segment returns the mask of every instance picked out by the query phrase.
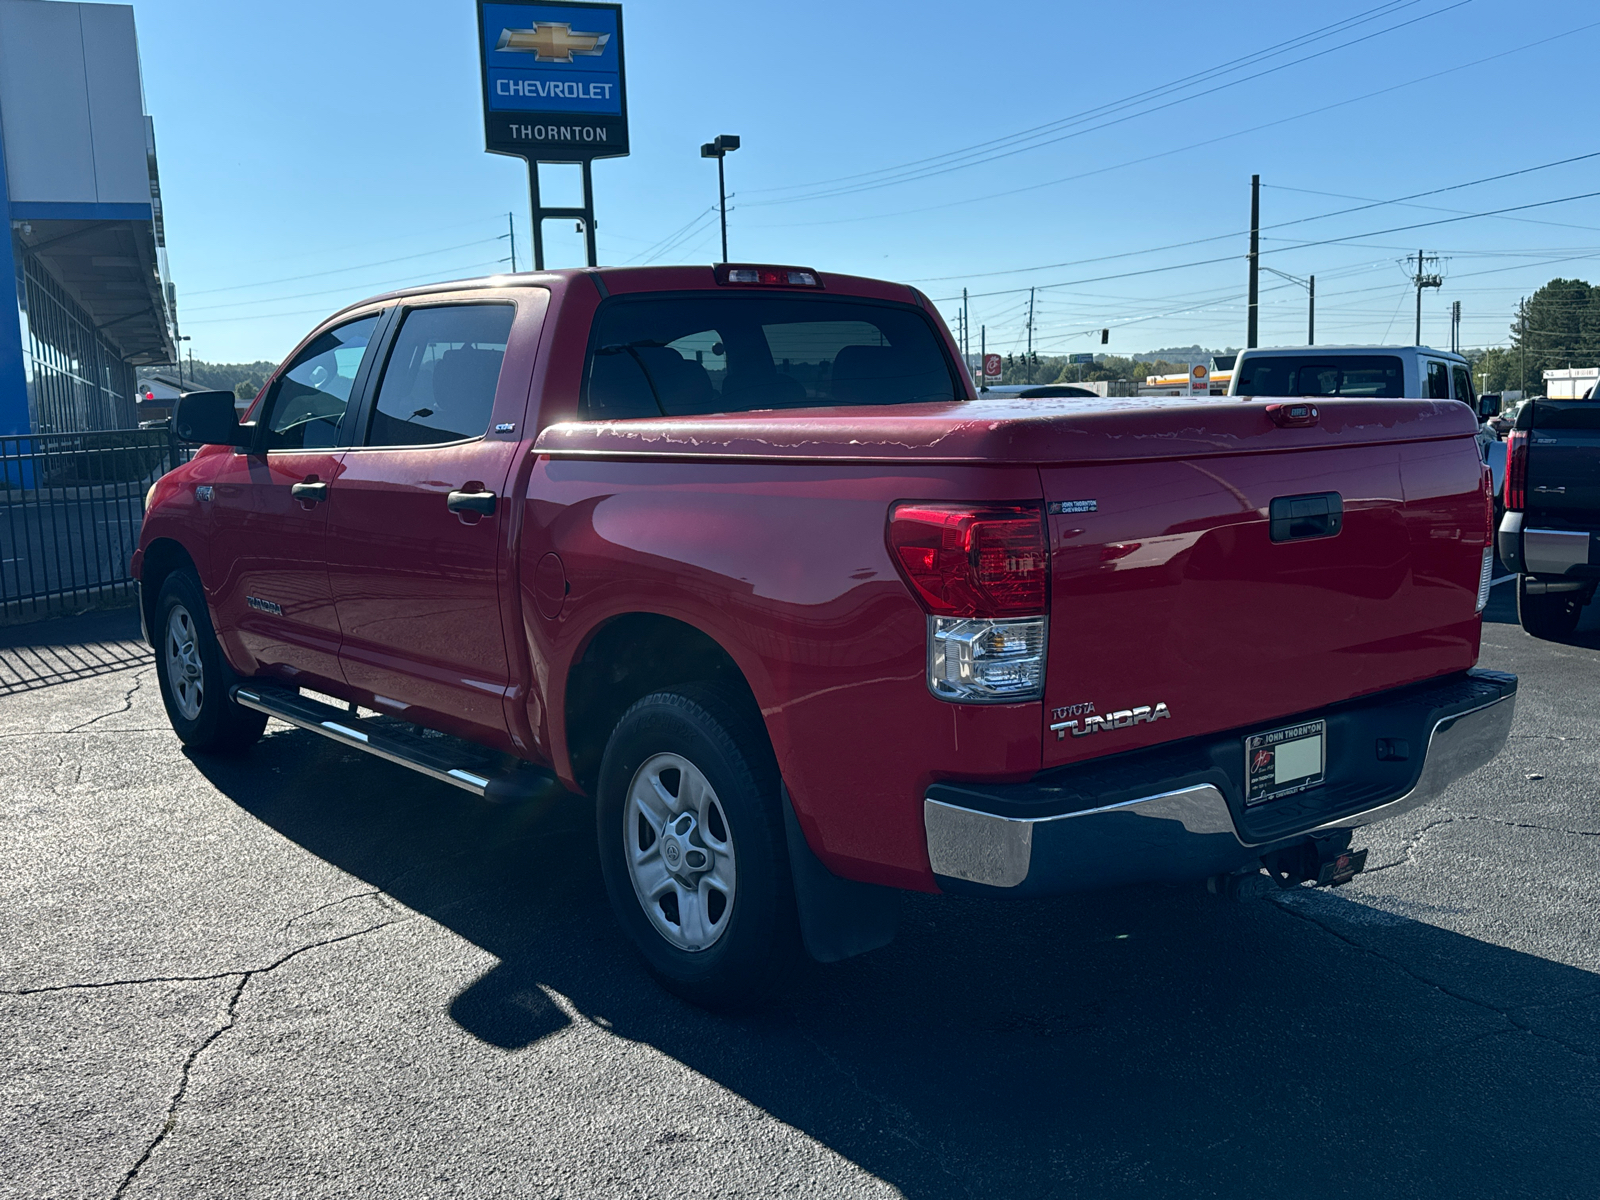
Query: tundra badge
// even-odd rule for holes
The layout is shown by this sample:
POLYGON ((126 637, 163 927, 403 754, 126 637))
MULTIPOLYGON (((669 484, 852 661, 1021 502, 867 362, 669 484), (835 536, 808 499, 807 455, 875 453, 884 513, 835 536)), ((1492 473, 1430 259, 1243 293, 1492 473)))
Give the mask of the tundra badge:
POLYGON ((1129 728, 1141 723, 1148 723, 1163 719, 1170 719, 1171 715, 1166 702, 1158 702, 1154 705, 1145 705, 1100 715, 1088 715, 1081 720, 1069 719, 1056 722, 1049 726, 1059 740, 1064 740, 1069 730, 1074 738, 1100 732, 1106 729, 1120 729, 1129 728))

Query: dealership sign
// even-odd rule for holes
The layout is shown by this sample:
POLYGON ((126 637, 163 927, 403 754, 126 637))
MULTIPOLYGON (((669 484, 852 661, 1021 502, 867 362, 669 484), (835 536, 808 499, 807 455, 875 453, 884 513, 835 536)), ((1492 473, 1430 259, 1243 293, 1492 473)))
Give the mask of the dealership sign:
POLYGON ((545 162, 576 161, 629 154, 624 72, 621 6, 617 4, 510 2, 478 1, 486 144, 488 150, 545 162))

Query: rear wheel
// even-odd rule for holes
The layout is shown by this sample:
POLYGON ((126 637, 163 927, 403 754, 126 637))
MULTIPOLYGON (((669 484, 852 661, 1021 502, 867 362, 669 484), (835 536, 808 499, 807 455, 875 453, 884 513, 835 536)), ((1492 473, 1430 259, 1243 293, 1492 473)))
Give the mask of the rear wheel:
POLYGON ((164 706, 174 730, 186 746, 199 752, 240 753, 256 742, 264 730, 267 715, 238 705, 227 693, 235 677, 223 657, 214 632, 198 579, 186 569, 168 574, 159 593, 155 610, 157 672, 164 706))
POLYGON ((1582 590, 1536 593, 1528 591, 1529 577, 1521 574, 1518 579, 1517 605, 1520 624, 1524 630, 1532 636, 1544 639, 1561 639, 1569 636, 1576 630, 1584 604, 1584 594, 1582 590))
POLYGON ((602 761, 596 799, 600 858, 613 910, 653 974, 670 990, 698 1005, 725 1010, 747 1007, 763 998, 795 957, 798 938, 776 768, 761 722, 720 689, 687 686, 646 696, 624 714, 610 738, 602 761))

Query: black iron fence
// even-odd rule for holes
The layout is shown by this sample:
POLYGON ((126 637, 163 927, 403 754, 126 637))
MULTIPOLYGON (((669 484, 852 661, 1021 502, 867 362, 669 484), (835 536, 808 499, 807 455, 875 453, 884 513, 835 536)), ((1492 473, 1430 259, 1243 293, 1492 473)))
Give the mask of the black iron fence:
POLYGON ((135 586, 129 570, 131 556, 137 544, 147 491, 157 478, 191 456, 192 449, 179 444, 164 427, 0 437, 0 619, 26 619, 131 597, 135 586))

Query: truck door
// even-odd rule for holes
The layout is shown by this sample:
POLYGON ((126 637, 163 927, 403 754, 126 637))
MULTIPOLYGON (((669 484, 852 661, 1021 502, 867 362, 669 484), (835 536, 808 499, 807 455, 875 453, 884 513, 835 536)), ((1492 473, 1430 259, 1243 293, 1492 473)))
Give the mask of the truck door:
POLYGON ((213 560, 226 568, 207 584, 219 634, 235 664, 316 685, 319 680, 342 681, 338 657, 340 634, 324 559, 328 514, 335 501, 344 427, 352 398, 357 395, 381 313, 371 313, 325 331, 312 340, 273 381, 258 412, 255 441, 249 452, 229 456, 216 475, 210 507, 213 560))
POLYGON ((502 745, 507 737, 502 700, 512 678, 500 601, 510 587, 500 570, 514 559, 508 545, 513 507, 503 494, 519 447, 529 388, 527 364, 501 371, 519 308, 530 339, 536 343, 546 295, 541 289, 518 289, 519 297, 423 303, 401 311, 385 341, 338 483, 339 497, 329 524, 328 565, 343 637, 340 662, 350 686, 372 694, 379 709, 479 741, 502 745))

